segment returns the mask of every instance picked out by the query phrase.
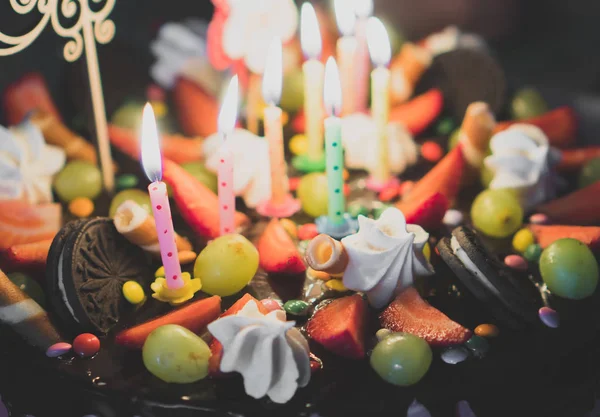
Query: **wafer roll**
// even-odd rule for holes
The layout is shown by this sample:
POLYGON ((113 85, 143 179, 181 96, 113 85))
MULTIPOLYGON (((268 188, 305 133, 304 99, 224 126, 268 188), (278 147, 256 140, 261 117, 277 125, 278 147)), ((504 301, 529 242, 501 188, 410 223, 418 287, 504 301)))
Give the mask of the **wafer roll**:
POLYGON ((406 101, 412 96, 415 86, 421 78, 423 74, 430 66, 432 61, 432 55, 428 50, 412 43, 405 43, 399 54, 394 60, 391 65, 391 88, 392 100, 395 105, 406 101))
MULTIPOLYGON (((134 201, 128 200, 119 206, 114 217, 114 223, 117 230, 120 233, 132 243, 140 247, 146 251, 154 255, 160 255, 160 248, 154 218, 142 207, 134 201)), ((176 234, 176 244, 178 252, 192 250, 192 246, 188 240, 176 234)))
POLYGON ((308 265, 315 270, 325 272, 334 275, 343 274, 349 262, 349 257, 342 243, 333 239, 329 236, 324 234, 320 234, 313 239, 309 244, 307 248, 305 258, 308 265))
POLYGON ((460 140, 463 145, 463 149, 467 160, 471 166, 478 168, 482 166, 483 160, 488 149, 490 140, 496 125, 496 120, 487 103, 481 102, 474 102, 469 105, 466 111, 460 131, 460 140))
POLYGON ((0 322, 8 325, 24 338, 28 343, 45 351, 54 344, 62 341, 61 337, 50 321, 47 312, 38 304, 13 283, 9 279, 1 270, 0 273, 0 322))

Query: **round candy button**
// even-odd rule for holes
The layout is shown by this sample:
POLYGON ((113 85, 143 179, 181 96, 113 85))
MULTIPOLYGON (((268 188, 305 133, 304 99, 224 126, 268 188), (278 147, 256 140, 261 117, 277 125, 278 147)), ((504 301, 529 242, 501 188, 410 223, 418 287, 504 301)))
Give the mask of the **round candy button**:
POLYGON ((94 335, 90 333, 84 333, 77 336, 73 342, 73 349, 75 353, 82 357, 91 357, 95 355, 100 349, 100 340, 94 335))

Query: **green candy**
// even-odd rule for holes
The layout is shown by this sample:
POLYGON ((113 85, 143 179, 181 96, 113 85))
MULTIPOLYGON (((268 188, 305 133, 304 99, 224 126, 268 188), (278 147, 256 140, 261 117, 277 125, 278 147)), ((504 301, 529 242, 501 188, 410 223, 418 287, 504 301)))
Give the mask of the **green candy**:
POLYGON ((369 212, 369 210, 364 206, 358 203, 352 203, 347 207, 347 211, 349 215, 353 218, 358 218, 359 215, 368 216, 369 212))
POLYGON ((128 200, 132 200, 138 204, 148 212, 152 216, 153 216, 149 194, 141 190, 135 189, 129 189, 121 191, 114 196, 109 209, 109 217, 113 218, 116 211, 120 205, 124 202, 128 200))
POLYGON ((525 259, 526 259, 531 262, 538 262, 542 253, 542 249, 540 245, 538 244, 533 244, 528 246, 524 254, 525 259))
POLYGON ((545 100, 537 90, 532 88, 525 88, 518 91, 513 98, 511 105, 511 112, 513 119, 520 120, 532 118, 543 114, 548 111, 548 106, 545 100))
POLYGON ((377 374, 386 381, 392 384, 400 386, 409 386, 414 384, 421 380, 428 371, 432 361, 432 352, 430 347, 427 342, 420 338, 411 334, 405 333, 393 333, 384 338, 377 344, 372 353, 370 359, 370 364, 377 374))
POLYGON ((136 187, 138 185, 139 181, 138 177, 132 174, 123 174, 116 179, 116 187, 119 191, 136 187))
POLYGON ((583 243, 576 239, 567 238, 557 240, 544 250, 540 258, 540 270, 542 278, 550 291, 559 296, 570 299, 579 300, 591 296, 597 287, 599 276, 598 264, 591 250, 583 243))
POLYGON ((300 316, 306 315, 308 310, 309 304, 304 301, 298 300, 289 300, 283 306, 285 311, 291 315, 300 316))
POLYGON ((587 162, 581 170, 578 179, 578 188, 584 188, 592 184, 600 179, 600 157, 591 160, 587 162))
POLYGON ((436 129, 436 133, 439 135, 443 136, 451 134, 455 128, 454 120, 450 117, 445 117, 447 118, 444 118, 437 124, 436 129))
POLYGON ((7 274, 7 277, 18 287, 26 294, 43 307, 45 306, 45 295, 43 290, 39 284, 32 278, 24 273, 15 272, 7 274))
POLYGON ((488 352, 490 347, 488 342, 485 338, 475 335, 473 335, 464 345, 477 357, 483 357, 488 352))
POLYGON ((53 185, 56 193, 62 202, 67 203, 78 197, 85 197, 93 200, 100 195, 102 188, 102 179, 100 171, 97 166, 88 162, 76 160, 68 163, 59 174, 55 177, 53 185))

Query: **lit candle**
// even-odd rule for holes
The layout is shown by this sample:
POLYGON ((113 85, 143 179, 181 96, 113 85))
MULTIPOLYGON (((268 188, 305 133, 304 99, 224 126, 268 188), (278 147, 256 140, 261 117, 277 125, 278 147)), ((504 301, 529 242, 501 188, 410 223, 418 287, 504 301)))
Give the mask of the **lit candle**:
POLYGON ((141 137, 141 158, 144 171, 151 182, 148 188, 156 225, 162 262, 164 267, 166 281, 168 289, 178 289, 184 286, 176 243, 176 237, 173 225, 166 185, 162 180, 162 164, 159 141, 159 137, 153 110, 149 103, 144 107, 141 137))
POLYGON ((371 86, 372 116, 376 126, 377 141, 375 146, 376 152, 376 162, 372 168, 370 184, 369 188, 379 190, 387 187, 390 182, 395 180, 391 174, 389 163, 387 133, 387 127, 389 119, 390 95, 390 72, 387 67, 391 59, 391 48, 389 38, 385 28, 379 19, 373 17, 368 20, 367 31, 367 37, 370 54, 375 68, 371 74, 371 86))
POLYGON ((355 112, 355 58, 357 47, 357 41, 354 35, 356 20, 354 9, 348 6, 348 0, 335 0, 334 5, 338 27, 342 35, 338 40, 337 45, 337 61, 339 62, 343 101, 342 106, 342 115, 347 115, 355 112))
POLYGON ((277 106, 282 95, 283 71, 282 44, 280 38, 275 38, 271 43, 268 51, 262 86, 263 99, 268 104, 264 111, 265 136, 268 141, 271 177, 271 198, 258 206, 257 210, 261 215, 271 217, 289 217, 300 209, 300 202, 292 197, 289 191, 289 184, 284 152, 283 141, 282 110, 277 106))
POLYGON ((366 113, 368 108, 368 92, 369 80, 370 62, 367 41, 367 22, 373 11, 373 0, 354 0, 354 10, 357 18, 356 25, 356 35, 357 47, 355 57, 355 111, 366 113))
POLYGON ((238 77, 234 76, 230 82, 218 119, 218 126, 219 132, 222 138, 222 143, 219 150, 218 181, 218 195, 220 215, 220 231, 221 235, 232 233, 235 231, 235 197, 233 180, 234 178, 234 158, 233 151, 227 140, 228 135, 232 133, 235 127, 237 117, 238 99, 238 77))

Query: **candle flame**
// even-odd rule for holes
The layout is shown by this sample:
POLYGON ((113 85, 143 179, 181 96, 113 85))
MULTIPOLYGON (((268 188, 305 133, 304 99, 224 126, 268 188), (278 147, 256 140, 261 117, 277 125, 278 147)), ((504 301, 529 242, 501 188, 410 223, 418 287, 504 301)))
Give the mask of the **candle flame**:
POLYGON ((324 83, 324 101, 326 110, 330 116, 333 115, 339 115, 342 103, 342 96, 341 85, 338 67, 335 58, 330 57, 326 63, 324 83))
POLYGON ((231 79, 218 117, 218 128, 220 133, 225 134, 231 133, 235 128, 237 116, 239 95, 238 88, 238 76, 236 75, 231 79))
POLYGON ((272 41, 269 47, 267 57, 263 78, 262 89, 263 97, 266 103, 274 105, 278 104, 280 100, 282 92, 283 75, 282 64, 282 44, 280 38, 276 37, 272 41))
POLYGON ((161 157, 159 136, 153 108, 148 102, 143 109, 143 114, 141 132, 141 156, 142 166, 148 179, 152 182, 160 181, 162 178, 162 162, 161 157))
POLYGON ((348 7, 348 0, 334 0, 334 6, 336 17, 337 24, 340 31, 343 36, 350 36, 354 33, 356 21, 355 11, 352 7, 348 7))
POLYGON ((322 40, 317 17, 313 7, 310 3, 306 2, 302 5, 301 12, 301 41, 302 49, 306 57, 310 59, 318 59, 322 51, 322 40))
POLYGON ((388 65, 391 59, 391 47, 389 37, 384 25, 378 18, 372 17, 368 19, 367 28, 367 39, 370 55, 374 65, 380 67, 384 67, 388 65))
POLYGON ((374 7, 373 0, 354 0, 354 11, 356 15, 360 18, 366 18, 372 15, 374 7))

